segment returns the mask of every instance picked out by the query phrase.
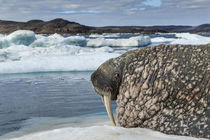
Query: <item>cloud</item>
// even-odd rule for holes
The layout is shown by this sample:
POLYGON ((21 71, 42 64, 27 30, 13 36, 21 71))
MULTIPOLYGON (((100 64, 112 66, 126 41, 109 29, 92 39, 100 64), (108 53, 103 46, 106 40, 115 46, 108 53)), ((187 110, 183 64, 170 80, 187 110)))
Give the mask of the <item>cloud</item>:
POLYGON ((78 4, 69 4, 71 5, 67 5, 66 7, 74 9, 79 8, 81 6, 78 4))
POLYGON ((98 26, 121 25, 151 25, 172 24, 197 25, 203 23, 209 23, 210 21, 209 15, 210 11, 210 0, 17 0, 0 0, 0 20, 6 20, 27 21, 32 19, 51 20, 55 18, 63 18, 72 21, 78 22, 82 24, 89 25, 98 26))
POLYGON ((162 3, 162 1, 160 0, 145 0, 141 3, 147 6, 156 7, 161 7, 162 3))
POLYGON ((104 13, 102 11, 92 10, 68 10, 64 11, 60 11, 55 13, 64 14, 97 14, 104 13))
POLYGON ((185 6, 180 6, 180 8, 189 9, 196 9, 203 8, 199 5, 187 5, 185 6))
POLYGON ((182 8, 209 8, 210 6, 210 1, 208 0, 192 0, 186 1, 176 0, 170 1, 172 0, 164 0, 163 2, 166 8, 167 7, 182 8))
POLYGON ((134 8, 128 9, 131 11, 142 11, 146 9, 145 7, 141 7, 139 8, 134 8))

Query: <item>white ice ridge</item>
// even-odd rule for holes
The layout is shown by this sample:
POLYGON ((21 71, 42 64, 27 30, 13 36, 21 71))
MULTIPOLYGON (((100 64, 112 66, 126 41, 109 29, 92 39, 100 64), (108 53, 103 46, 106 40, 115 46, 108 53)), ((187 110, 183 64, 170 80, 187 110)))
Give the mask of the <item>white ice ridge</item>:
POLYGON ((122 38, 120 34, 103 34, 98 38, 93 38, 86 36, 64 36, 57 34, 53 34, 48 36, 44 35, 38 35, 31 31, 24 30, 20 30, 12 33, 8 35, 0 35, 0 73, 19 73, 36 72, 59 71, 81 71, 94 70, 101 64, 105 61, 111 58, 116 57, 125 52, 132 49, 152 43, 156 45, 161 44, 205 44, 210 43, 210 37, 206 37, 199 35, 187 33, 175 33, 176 38, 157 37, 150 39, 150 37, 136 34, 129 34, 130 38, 122 38), (114 38, 110 39, 110 36, 114 38))
POLYGON ((1 35, 0 38, 0 49, 3 48, 10 47, 16 45, 23 45, 31 47, 48 47, 54 45, 73 45, 84 46, 86 45, 86 41, 85 37, 81 36, 74 36, 64 37, 58 34, 53 34, 49 36, 40 35, 36 35, 33 31, 25 30, 18 30, 6 36, 1 35))
POLYGON ((17 31, 16 31, 12 33, 7 36, 2 36, 1 34, 0 39, 0 49, 3 48, 10 47, 8 46, 15 45, 27 45, 25 46, 29 45, 36 40, 35 33, 31 31, 25 30, 19 30, 17 31))
POLYGON ((120 37, 120 33, 105 33, 101 34, 90 34, 89 37, 94 38, 104 37, 111 38, 109 37, 113 38, 120 37))
POLYGON ((112 126, 104 125, 105 126, 100 126, 80 127, 73 127, 63 128, 46 131, 30 134, 17 138, 13 138, 9 140, 199 140, 196 138, 188 137, 184 136, 180 136, 168 135, 158 132, 147 129, 141 128, 125 128, 112 126))
POLYGON ((206 44, 210 43, 210 37, 207 37, 195 34, 185 33, 177 33, 175 34, 178 39, 176 39, 170 43, 173 44, 188 44, 197 45, 206 44))
POLYGON ((10 47, 2 51, 0 50, 0 57, 3 62, 0 62, 0 73, 17 73, 38 72, 61 71, 82 71, 95 70, 102 63, 111 58, 116 57, 120 55, 119 53, 114 53, 113 50, 112 48, 106 47, 94 49, 95 48, 89 49, 77 46, 73 46, 67 45, 68 46, 58 47, 54 46, 45 48, 33 48, 25 46, 16 46, 10 47), (1 55, 2 53, 3 55, 2 57, 1 55))
POLYGON ((177 38, 170 38, 160 37, 156 37, 151 39, 152 43, 157 43, 162 44, 160 43, 175 44, 181 44, 188 45, 186 44, 193 45, 197 45, 206 44, 210 43, 210 37, 207 37, 195 34, 187 33, 171 33, 176 35, 174 36, 177 38))
POLYGON ((49 36, 40 35, 36 35, 31 31, 27 31, 21 30, 13 33, 9 35, 1 35, 0 39, 1 43, 0 54, 0 73, 18 73, 37 72, 60 71, 80 71, 95 70, 100 64, 109 59, 113 57, 116 57, 120 55, 119 53, 115 53, 113 49, 109 47, 93 48, 89 48, 85 47, 86 43, 85 37, 81 36, 74 36, 64 37, 58 34, 54 34, 49 36))
POLYGON ((71 45, 82 46, 86 46, 86 41, 85 37, 81 36, 74 36, 64 37, 56 33, 46 37, 42 35, 36 35, 37 39, 38 40, 36 40, 29 46, 34 47, 43 47, 56 46, 71 45))
POLYGON ((127 39, 108 39, 101 37, 102 38, 90 39, 89 40, 87 43, 87 46, 99 47, 102 46, 108 46, 115 47, 113 46, 124 47, 135 47, 148 45, 152 42, 151 41, 149 36, 145 36, 139 35, 141 36, 131 37, 127 39))

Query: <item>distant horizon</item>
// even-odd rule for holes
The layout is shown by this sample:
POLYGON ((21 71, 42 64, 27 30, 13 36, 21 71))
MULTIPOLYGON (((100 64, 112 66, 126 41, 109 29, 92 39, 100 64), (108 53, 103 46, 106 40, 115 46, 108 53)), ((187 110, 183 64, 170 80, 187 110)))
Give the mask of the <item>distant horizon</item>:
POLYGON ((58 17, 59 18, 56 18, 48 20, 36 19, 32 19, 23 21, 19 20, 21 21, 15 20, 8 20, 0 19, 0 21, 4 21, 17 22, 27 22, 35 20, 40 20, 46 22, 51 21, 57 19, 61 19, 66 20, 70 22, 74 22, 82 25, 96 27, 108 27, 110 26, 113 27, 111 26, 116 27, 120 26, 118 27, 128 26, 132 27, 133 26, 142 26, 146 27, 148 26, 148 27, 152 26, 150 27, 155 26, 190 26, 194 27, 207 24, 210 24, 210 22, 208 23, 203 23, 196 25, 189 25, 185 24, 187 25, 181 24, 164 24, 160 25, 156 24, 152 25, 112 25, 100 26, 87 25, 76 21, 73 21, 71 20, 58 17))
POLYGON ((35 0, 37 1, 19 0, 18 2, 15 0, 0 0, 0 6, 1 4, 0 13, 0 19, 4 20, 25 22, 34 19, 39 19, 44 21, 48 21, 54 19, 58 17, 79 23, 84 25, 97 27, 112 26, 148 26, 161 25, 159 26, 172 25, 195 26, 203 24, 210 23, 210 17, 208 13, 210 13, 210 0, 144 0, 105 0, 101 1, 93 0, 52 0, 54 1, 48 0, 35 0))

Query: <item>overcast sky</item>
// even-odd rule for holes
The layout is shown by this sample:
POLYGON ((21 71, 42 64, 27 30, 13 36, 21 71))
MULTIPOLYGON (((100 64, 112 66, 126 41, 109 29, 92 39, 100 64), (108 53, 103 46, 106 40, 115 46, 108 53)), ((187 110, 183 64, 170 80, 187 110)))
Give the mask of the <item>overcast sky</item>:
POLYGON ((27 21, 33 19, 50 20, 56 18, 63 18, 72 21, 78 22, 82 24, 96 26, 121 25, 197 25, 205 23, 210 23, 210 0, 0 0, 0 20, 6 20, 27 21))

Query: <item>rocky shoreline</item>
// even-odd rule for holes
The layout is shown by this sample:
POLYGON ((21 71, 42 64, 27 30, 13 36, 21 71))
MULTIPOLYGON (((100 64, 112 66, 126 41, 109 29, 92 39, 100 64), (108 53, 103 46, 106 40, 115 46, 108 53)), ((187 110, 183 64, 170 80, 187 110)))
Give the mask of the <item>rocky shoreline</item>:
POLYGON ((87 26, 74 22, 70 22, 70 21, 59 18, 49 21, 35 20, 31 20, 27 22, 23 22, 9 21, 0 20, 0 33, 3 34, 8 34, 17 30, 31 30, 38 34, 50 34, 54 33, 65 34, 88 34, 95 33, 99 34, 106 33, 140 33, 144 34, 163 33, 186 32, 195 33, 210 33, 210 24, 204 24, 197 26, 176 26, 172 25, 168 26, 116 26, 96 27, 87 26))

